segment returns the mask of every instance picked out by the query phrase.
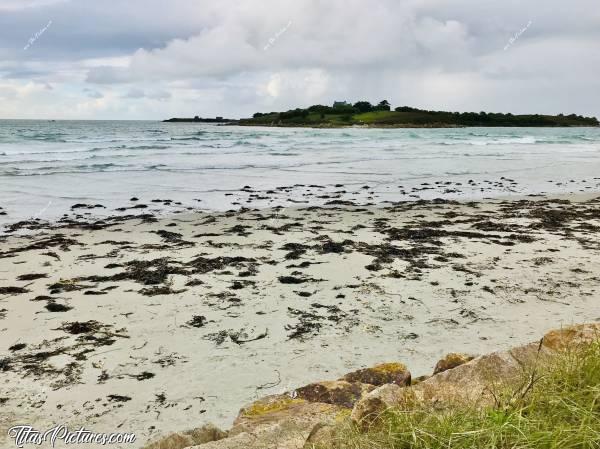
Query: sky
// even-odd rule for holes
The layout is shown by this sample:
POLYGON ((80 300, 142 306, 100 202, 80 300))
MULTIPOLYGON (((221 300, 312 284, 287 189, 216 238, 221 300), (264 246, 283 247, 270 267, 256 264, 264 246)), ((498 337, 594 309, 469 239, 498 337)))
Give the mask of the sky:
POLYGON ((596 0, 297 0, 0 0, 0 118, 53 119, 158 119, 194 116, 240 118, 253 114, 342 101, 389 101, 393 107, 404 105, 435 110, 600 115, 600 8, 596 0))

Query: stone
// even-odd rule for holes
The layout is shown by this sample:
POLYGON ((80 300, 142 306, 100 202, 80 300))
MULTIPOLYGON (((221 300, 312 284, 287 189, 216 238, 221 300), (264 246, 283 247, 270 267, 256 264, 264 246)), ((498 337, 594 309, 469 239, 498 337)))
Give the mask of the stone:
POLYGON ((143 447, 143 449, 183 449, 192 446, 199 445, 223 439, 227 436, 227 434, 211 424, 207 424, 201 427, 179 433, 173 433, 143 447))
POLYGON ((349 382, 342 379, 337 381, 327 381, 311 384, 295 390, 298 399, 303 399, 310 402, 317 402, 335 405, 348 408, 352 408, 354 405, 362 396, 375 388, 374 386, 357 382, 349 382))
POLYGON ((432 376, 426 375, 422 375, 424 376, 420 376, 411 380, 411 385, 413 386, 418 384, 430 378, 432 376))
POLYGON ((258 427, 250 432, 242 432, 216 442, 211 442, 188 449, 302 449, 315 424, 298 423, 291 420, 285 420, 258 427))
POLYGON ((313 449, 317 448, 330 447, 336 439, 338 429, 335 425, 317 424, 313 429, 306 440, 303 449, 313 449))
POLYGON ((455 368, 468 362, 474 359, 474 357, 465 354, 457 353, 450 353, 445 355, 442 359, 438 361, 434 369, 433 375, 455 368))
POLYGON ((191 436, 194 441, 194 444, 198 445, 214 441, 218 441, 225 438, 228 434, 215 426, 211 424, 207 424, 199 428, 193 429, 185 433, 191 436))
POLYGON ((427 402, 433 405, 447 405, 451 403, 467 403, 475 405, 489 405, 493 403, 493 394, 494 386, 500 383, 508 385, 521 376, 523 372, 522 365, 507 350, 490 354, 483 356, 449 370, 442 372, 415 386, 413 391, 418 402, 427 402))
POLYGON ((368 429, 372 424, 376 422, 379 417, 384 411, 400 402, 400 398, 404 393, 405 389, 395 384, 387 384, 372 391, 359 401, 355 405, 351 413, 351 419, 357 426, 363 430, 368 429))
POLYGON ((302 449, 306 441, 316 426, 331 425, 344 413, 348 414, 348 409, 336 405, 316 402, 310 402, 304 399, 292 398, 290 394, 270 396, 257 401, 242 409, 235 421, 226 439, 200 446, 199 449, 231 449, 235 448, 260 449, 302 449))
POLYGON ((554 350, 561 350, 578 346, 578 345, 587 344, 600 339, 600 323, 592 323, 572 326, 550 331, 543 338, 543 345, 547 348, 554 350))
POLYGON ((411 374, 405 365, 398 363, 383 363, 370 368, 362 369, 345 375, 342 379, 348 382, 358 382, 378 386, 394 383, 400 386, 407 386, 411 384, 411 374))
POLYGON ((184 433, 173 433, 154 442, 143 447, 143 449, 182 449, 195 445, 191 436, 184 433))
POLYGON ((268 396, 258 400, 242 408, 238 414, 238 416, 234 422, 234 429, 237 429, 237 433, 250 429, 257 425, 274 422, 283 417, 291 415, 295 415, 300 406, 308 402, 301 399, 296 399, 287 394, 281 394, 268 396))
POLYGON ((347 416, 354 402, 375 387, 371 385, 341 381, 314 383, 289 393, 265 397, 241 409, 226 439, 201 448, 213 448, 225 449, 242 447, 247 448, 295 448, 302 449, 315 427, 331 425, 342 416, 347 416))
POLYGON ((242 409, 238 415, 231 430, 229 431, 229 435, 234 435, 244 432, 253 432, 258 428, 264 426, 271 425, 278 422, 288 421, 293 422, 303 428, 310 427, 309 432, 315 424, 326 421, 340 412, 345 408, 336 405, 316 402, 312 403, 304 399, 292 398, 290 394, 282 394, 269 396, 259 400, 242 409))

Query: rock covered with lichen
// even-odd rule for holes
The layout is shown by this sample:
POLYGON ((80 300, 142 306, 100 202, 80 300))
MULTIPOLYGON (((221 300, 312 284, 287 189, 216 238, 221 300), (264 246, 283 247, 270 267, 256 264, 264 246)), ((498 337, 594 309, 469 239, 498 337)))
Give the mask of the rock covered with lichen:
POLYGON ((362 396, 375 388, 373 385, 359 382, 350 382, 343 380, 327 381, 315 383, 305 386, 294 391, 297 397, 313 403, 315 402, 329 404, 347 408, 352 408, 354 405, 362 396))
POLYGON ((181 449, 197 445, 202 445, 211 442, 220 440, 227 437, 227 433, 224 432, 211 424, 206 424, 201 427, 177 433, 173 433, 165 437, 159 439, 145 446, 144 449, 181 449))
POLYGON ((449 353, 438 361, 434 369, 433 375, 435 375, 454 368, 469 362, 476 357, 460 353, 449 353))
POLYGON ((343 380, 350 382, 360 382, 366 384, 377 386, 388 384, 395 384, 399 386, 407 386, 411 384, 411 374, 407 367, 401 363, 383 363, 370 368, 362 369, 348 374, 343 377, 343 380))

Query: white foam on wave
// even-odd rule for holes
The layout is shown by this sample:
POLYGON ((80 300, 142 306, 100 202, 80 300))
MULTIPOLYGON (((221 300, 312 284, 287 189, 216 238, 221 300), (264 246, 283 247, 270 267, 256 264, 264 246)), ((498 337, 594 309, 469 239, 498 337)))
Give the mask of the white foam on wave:
MULTIPOLYGON (((600 165, 600 129, 532 128, 396 129, 307 129, 223 127, 201 124, 169 124, 153 122, 56 122, 29 122, 25 125, 0 121, 0 202, 11 203, 24 211, 57 198, 49 213, 63 214, 61 197, 72 197, 75 190, 96 203, 119 205, 132 195, 187 200, 200 198, 207 207, 230 208, 221 192, 235 191, 245 185, 266 189, 295 184, 354 185, 385 185, 393 200, 395 182, 432 183, 445 180, 460 181, 504 176, 519 178, 525 185, 523 193, 538 193, 547 187, 545 180, 584 177, 590 178, 600 165), (189 191, 197 192, 195 197, 186 197, 189 191)), ((487 191, 473 195, 492 196, 494 192, 487 191)))

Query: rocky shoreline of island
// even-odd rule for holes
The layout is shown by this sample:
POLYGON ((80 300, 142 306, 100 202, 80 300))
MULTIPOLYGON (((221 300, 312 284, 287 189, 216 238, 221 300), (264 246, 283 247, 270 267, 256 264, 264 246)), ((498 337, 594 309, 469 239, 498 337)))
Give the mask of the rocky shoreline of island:
POLYGON ((492 112, 457 112, 426 110, 402 105, 393 109, 387 100, 383 100, 376 105, 366 101, 359 101, 353 104, 345 101, 335 102, 332 106, 318 105, 279 112, 255 113, 252 117, 232 120, 221 117, 211 118, 171 118, 164 122, 209 123, 225 125, 278 127, 342 128, 347 127, 382 128, 442 128, 465 127, 598 127, 600 123, 597 118, 573 114, 565 115, 496 113, 492 112))

